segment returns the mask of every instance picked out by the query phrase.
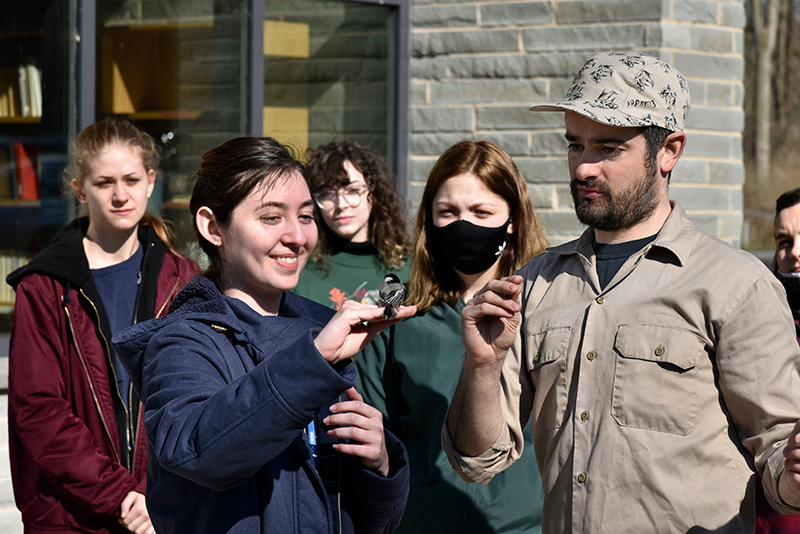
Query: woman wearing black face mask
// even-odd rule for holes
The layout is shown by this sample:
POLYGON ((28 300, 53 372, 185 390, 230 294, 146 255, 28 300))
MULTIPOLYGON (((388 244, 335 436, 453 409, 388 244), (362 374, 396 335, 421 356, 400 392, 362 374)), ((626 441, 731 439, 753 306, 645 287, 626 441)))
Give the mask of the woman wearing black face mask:
MULTIPOLYGON (((359 388, 367 402, 384 412, 385 426, 404 441, 410 458, 411 484, 407 508, 398 532, 487 533, 529 533, 541 531, 542 488, 534 454, 526 453, 514 466, 496 476, 488 486, 464 483, 450 466, 440 446, 441 427, 464 361, 460 314, 466 300, 483 287, 488 280, 509 275, 545 248, 545 239, 529 199, 526 184, 510 157, 493 143, 463 141, 448 149, 434 165, 423 193, 416 222, 414 252, 406 304, 415 303, 419 313, 385 331, 355 360, 359 373, 359 388)), ((527 450, 532 451, 531 434, 527 431, 527 450)))

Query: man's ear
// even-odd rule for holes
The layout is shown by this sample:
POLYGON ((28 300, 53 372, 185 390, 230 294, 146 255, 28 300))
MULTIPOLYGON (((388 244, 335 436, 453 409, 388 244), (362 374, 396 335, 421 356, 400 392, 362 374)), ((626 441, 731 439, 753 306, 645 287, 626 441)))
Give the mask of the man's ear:
POLYGON ((673 132, 667 137, 663 146, 659 153, 659 168, 663 176, 666 175, 674 168, 682 154, 686 143, 686 135, 682 132, 673 132))
POLYGON ((206 206, 201 206, 196 213, 195 219, 198 230, 202 237, 210 243, 216 246, 220 246, 222 243, 222 235, 219 226, 211 209, 206 206))

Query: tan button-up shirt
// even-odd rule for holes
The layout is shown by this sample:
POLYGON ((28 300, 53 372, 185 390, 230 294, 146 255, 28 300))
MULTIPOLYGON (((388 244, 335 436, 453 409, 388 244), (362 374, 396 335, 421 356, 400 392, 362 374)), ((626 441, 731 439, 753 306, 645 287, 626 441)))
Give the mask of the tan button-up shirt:
POLYGON ((545 489, 544 533, 662 533, 705 532, 753 532, 752 466, 763 472, 766 494, 778 502, 777 481, 783 466, 782 446, 800 415, 800 350, 782 286, 759 260, 696 229, 680 206, 674 203, 672 212, 654 241, 628 259, 605 289, 599 286, 590 230, 577 240, 549 250, 525 266, 520 335, 507 356, 502 377, 505 428, 495 444, 479 457, 463 457, 454 450, 445 427, 442 442, 453 466, 466 479, 486 483, 522 455, 522 429, 532 413, 535 450, 545 489))

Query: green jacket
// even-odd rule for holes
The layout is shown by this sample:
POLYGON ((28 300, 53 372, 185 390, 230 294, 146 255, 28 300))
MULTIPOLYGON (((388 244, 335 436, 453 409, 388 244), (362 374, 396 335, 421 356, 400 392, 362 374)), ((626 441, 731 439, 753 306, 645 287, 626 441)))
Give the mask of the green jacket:
POLYGON ((408 261, 402 268, 394 270, 388 269, 381 264, 377 254, 354 254, 346 252, 340 252, 327 258, 332 269, 328 272, 321 269, 311 262, 307 264, 302 273, 298 284, 293 291, 295 293, 338 310, 346 299, 372 304, 377 303, 379 287, 386 273, 395 272, 403 283, 408 280, 409 268, 408 261))
POLYGON ((367 402, 383 412, 386 427, 403 441, 408 451, 411 471, 410 492, 407 508, 398 532, 412 533, 427 532, 468 534, 501 533, 541 533, 543 489, 534 454, 530 426, 526 432, 526 451, 517 463, 496 476, 488 485, 468 483, 459 478, 450 465, 440 445, 440 435, 444 418, 462 369, 464 349, 461 337, 461 312, 465 303, 460 302, 455 308, 442 304, 435 306, 425 313, 405 320, 385 331, 355 359, 359 375, 355 385, 367 402))

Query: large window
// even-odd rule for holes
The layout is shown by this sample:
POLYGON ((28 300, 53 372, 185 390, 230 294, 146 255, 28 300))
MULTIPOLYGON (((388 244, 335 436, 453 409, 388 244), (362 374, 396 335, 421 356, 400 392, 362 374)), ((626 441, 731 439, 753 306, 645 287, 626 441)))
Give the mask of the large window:
POLYGON ((171 222, 180 249, 194 256, 187 206, 192 184, 191 177, 204 151, 238 135, 271 135, 294 146, 303 160, 308 149, 338 139, 351 138, 371 145, 388 160, 405 188, 407 137, 406 117, 408 86, 407 66, 408 0, 24 0, 0 0, 0 153, 0 334, 8 332, 13 310, 13 291, 3 282, 7 274, 49 244, 55 232, 75 216, 78 205, 71 196, 62 194, 61 173, 68 161, 68 143, 78 130, 106 116, 125 116, 150 133, 163 146, 163 171, 149 209, 171 222))
POLYGON ((230 138, 247 133, 247 46, 246 5, 242 2, 220 2, 213 0, 185 0, 169 2, 126 2, 97 0, 96 118, 112 115, 126 117, 150 133, 161 144, 164 158, 162 162, 163 178, 158 181, 149 209, 167 219, 177 236, 176 242, 186 253, 196 253, 188 246, 191 241, 191 225, 187 209, 191 186, 191 177, 203 153, 230 138))
POLYGON ((264 43, 264 133, 292 143, 303 152, 334 140, 353 139, 371 146, 384 156, 393 168, 396 159, 397 75, 398 66, 397 41, 398 13, 395 6, 327 0, 265 0, 264 43))
POLYGON ((74 128, 76 84, 73 74, 76 66, 75 3, 70 0, 0 0, 0 94, 0 333, 9 331, 15 293, 4 281, 8 273, 27 262, 33 255, 49 243, 56 232, 70 218, 70 203, 61 194, 61 172, 67 163, 66 152, 69 135, 74 128))

